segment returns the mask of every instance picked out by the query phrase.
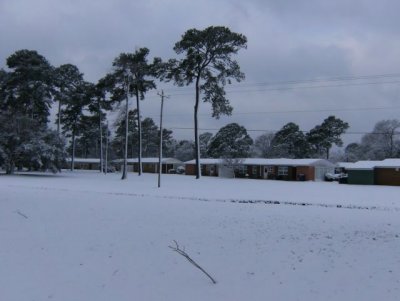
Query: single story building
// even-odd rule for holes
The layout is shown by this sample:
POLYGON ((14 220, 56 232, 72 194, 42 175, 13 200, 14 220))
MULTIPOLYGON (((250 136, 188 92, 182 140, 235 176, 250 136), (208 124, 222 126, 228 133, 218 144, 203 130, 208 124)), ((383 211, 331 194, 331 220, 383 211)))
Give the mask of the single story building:
MULTIPOLYGON (((141 158, 142 166, 142 171, 145 173, 158 173, 159 161, 159 157, 153 157, 149 158, 141 158)), ((161 162, 162 168, 162 173, 168 173, 168 171, 184 165, 182 161, 174 158, 162 158, 161 162)), ((133 172, 139 172, 139 165, 138 158, 128 158, 127 161, 128 171, 133 172)), ((119 167, 121 171, 123 168, 123 159, 113 160, 119 167)))
POLYGON ((376 165, 382 162, 383 161, 358 161, 354 163, 346 168, 348 176, 347 183, 351 184, 372 185, 375 184, 375 174, 374 169, 376 165))
MULTIPOLYGON (((294 180, 324 180, 325 173, 329 172, 333 172, 335 165, 328 161, 323 159, 278 159, 256 158, 230 159, 211 159, 200 159, 201 170, 201 174, 205 176, 246 177, 246 178, 263 179, 294 180)), ((196 164, 195 160, 185 162, 186 175, 196 175, 196 164)))
MULTIPOLYGON (((100 158, 74 158, 74 169, 91 170, 99 170, 100 172, 100 158)), ((72 158, 67 158, 66 161, 66 165, 62 168, 68 169, 72 168, 71 167, 72 158)))
POLYGON ((244 160, 243 165, 246 166, 246 170, 249 178, 286 180, 313 180, 311 181, 320 180, 324 180, 324 177, 327 172, 333 172, 334 168, 334 164, 324 159, 288 159, 284 158, 272 159, 264 159, 250 158, 244 160))
POLYGON ((348 184, 383 185, 400 186, 400 159, 387 159, 380 161, 360 161, 353 163, 353 165, 347 168, 348 180, 348 184))
MULTIPOLYGON (((200 161, 201 175, 204 176, 219 176, 220 174, 221 168, 223 164, 223 159, 222 159, 204 158, 206 159, 201 158, 200 161)), ((196 160, 192 160, 184 162, 185 168, 185 174, 188 175, 196 175, 196 160)))
POLYGON ((400 159, 385 159, 375 165, 375 184, 380 185, 385 185, 400 186, 400 159))

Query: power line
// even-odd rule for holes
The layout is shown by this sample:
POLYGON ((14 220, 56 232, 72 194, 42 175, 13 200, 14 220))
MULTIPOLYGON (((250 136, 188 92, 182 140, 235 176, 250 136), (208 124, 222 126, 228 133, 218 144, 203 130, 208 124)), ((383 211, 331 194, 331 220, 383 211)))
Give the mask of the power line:
MULTIPOLYGON (((342 134, 345 135, 354 135, 373 134, 382 135, 388 133, 380 132, 366 132, 356 131, 352 131, 350 132, 346 132, 342 134)), ((274 130, 256 129, 246 129, 247 132, 265 132, 276 133, 280 130, 274 130)), ((173 130, 194 130, 194 128, 190 127, 168 127, 168 129, 173 130)), ((218 131, 221 129, 215 128, 199 128, 199 131, 218 131)), ((307 133, 310 131, 306 131, 300 130, 300 132, 307 133)), ((400 135, 400 132, 395 132, 394 135, 400 135)))
MULTIPOLYGON (((400 80, 396 81, 387 81, 377 82, 355 83, 339 84, 333 85, 329 85, 307 86, 288 87, 268 88, 259 89, 237 90, 228 90, 224 91, 228 94, 239 93, 254 93, 258 92, 277 91, 286 91, 299 90, 310 89, 333 88, 347 87, 364 86, 374 85, 389 84, 400 84, 400 80)), ((172 96, 182 96, 193 95, 193 93, 178 93, 174 94, 169 94, 172 96)), ((152 97, 154 96, 150 96, 148 97, 152 97)))
MULTIPOLYGON (((391 107, 364 107, 354 108, 332 109, 328 109, 306 110, 288 110, 268 111, 246 112, 237 112, 233 111, 232 116, 237 115, 259 115, 268 114, 291 113, 297 113, 330 112, 344 112, 359 111, 382 110, 396 110, 400 109, 400 106, 395 106, 391 107)), ((165 116, 185 116, 188 114, 184 113, 171 113, 167 114, 162 114, 165 116)), ((208 116, 211 114, 207 113, 199 113, 199 116, 208 116)), ((151 114, 147 116, 156 116, 156 114, 151 114)))
MULTIPOLYGON (((357 76, 347 76, 327 78, 320 78, 300 80, 270 82, 249 83, 233 84, 225 86, 227 93, 259 92, 270 91, 280 91, 302 89, 327 88, 368 85, 389 84, 395 84, 400 83, 400 80, 392 81, 361 82, 357 83, 345 83, 332 85, 294 86, 296 87, 286 85, 295 85, 310 83, 337 82, 355 81, 376 79, 399 78, 400 74, 396 73, 390 74, 369 75, 357 76), (247 87, 266 87, 263 89, 255 89, 241 90, 247 87), (287 87, 273 87, 276 86, 280 86, 285 85, 287 87)), ((194 88, 186 86, 184 87, 165 89, 169 92, 186 90, 194 88)), ((192 93, 185 92, 183 93, 170 94, 174 96, 188 95, 192 95, 192 93)), ((149 97, 153 97, 156 95, 149 95, 149 97)))
MULTIPOLYGON (((242 88, 240 87, 257 86, 275 86, 291 84, 291 85, 298 84, 310 83, 321 82, 330 82, 347 81, 351 81, 371 79, 392 78, 400 78, 400 73, 389 73, 387 74, 368 75, 352 76, 341 76, 326 78, 302 79, 282 81, 260 82, 250 83, 252 82, 240 83, 236 83, 227 85, 226 87, 237 87, 242 88)), ((194 89, 190 86, 184 86, 182 87, 171 88, 167 91, 181 91, 184 89, 194 89)))

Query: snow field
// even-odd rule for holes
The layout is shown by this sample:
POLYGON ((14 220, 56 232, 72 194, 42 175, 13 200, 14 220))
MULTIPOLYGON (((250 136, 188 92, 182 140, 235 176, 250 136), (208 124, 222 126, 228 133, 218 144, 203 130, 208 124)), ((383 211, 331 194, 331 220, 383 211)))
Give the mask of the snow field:
POLYGON ((395 198, 398 187, 388 187, 339 185, 335 183, 304 183, 204 178, 198 181, 190 177, 175 175, 163 176, 162 188, 157 190, 157 176, 129 174, 128 181, 119 181, 119 174, 102 175, 92 172, 63 173, 56 176, 0 176, 0 300, 18 301, 31 300, 288 300, 398 300, 400 296, 400 251, 400 210, 395 198), (168 248, 176 239, 180 246, 218 281, 216 285, 179 255, 168 248), (300 203, 305 201, 314 205, 302 206, 231 203, 231 199, 240 200, 273 200, 300 203), (366 206, 376 209, 351 209, 320 206, 320 204, 366 206))

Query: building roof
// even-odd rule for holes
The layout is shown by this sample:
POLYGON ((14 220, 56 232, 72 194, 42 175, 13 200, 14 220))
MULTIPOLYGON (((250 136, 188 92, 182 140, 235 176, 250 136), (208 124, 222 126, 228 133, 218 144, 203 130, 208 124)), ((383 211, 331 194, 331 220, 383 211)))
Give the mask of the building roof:
MULTIPOLYGON (((223 159, 204 158, 203 158, 200 159, 200 164, 211 165, 215 164, 216 165, 221 164, 223 160, 223 159)), ((194 159, 189 161, 184 162, 184 164, 196 164, 196 160, 194 159)))
POLYGON ((346 166, 342 166, 343 163, 347 163, 347 162, 342 162, 339 164, 337 164, 341 167, 345 167, 347 169, 352 170, 357 170, 371 170, 375 168, 375 167, 390 168, 400 168, 400 159, 392 158, 391 159, 387 159, 380 161, 358 161, 354 163, 348 163, 350 165, 346 166))
MULTIPOLYGON (((74 161, 76 163, 100 163, 100 159, 98 158, 76 158, 75 156, 74 161)), ((72 158, 67 158, 66 160, 67 162, 71 162, 72 160, 72 158)))
MULTIPOLYGON (((183 162, 177 159, 173 158, 162 158, 162 164, 179 164, 183 163, 183 162)), ((159 158, 157 157, 146 157, 148 158, 142 157, 144 158, 141 158, 142 163, 157 163, 159 162, 159 158)), ((138 158, 128 158, 127 161, 129 163, 138 163, 138 158)), ((123 159, 116 159, 118 160, 114 160, 114 162, 123 162, 123 159)))
POLYGON ((354 164, 354 162, 337 162, 336 165, 338 167, 344 168, 346 169, 351 168, 354 164))
POLYGON ((396 158, 389 158, 391 159, 386 159, 382 161, 378 164, 377 163, 376 167, 385 167, 400 168, 400 159, 396 158))
POLYGON ((371 170, 375 168, 375 167, 381 163, 383 162, 381 161, 358 161, 354 163, 353 164, 353 165, 346 168, 349 170, 371 170))
MULTIPOLYGON (((295 159, 279 158, 275 159, 265 158, 245 158, 241 159, 237 159, 237 163, 243 165, 272 165, 295 166, 321 166, 334 167, 334 164, 324 159, 295 159)), ((200 158, 200 164, 209 165, 216 165, 223 164, 224 159, 200 158)), ((196 162, 194 159, 189 161, 185 162, 185 164, 195 164, 196 162)))

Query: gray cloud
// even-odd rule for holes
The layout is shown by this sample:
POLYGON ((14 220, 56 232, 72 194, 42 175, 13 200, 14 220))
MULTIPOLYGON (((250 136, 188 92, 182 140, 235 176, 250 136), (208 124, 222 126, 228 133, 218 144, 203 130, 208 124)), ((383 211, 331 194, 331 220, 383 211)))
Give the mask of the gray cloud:
MULTIPOLYGON (((258 91, 249 84, 330 77, 399 73, 399 63, 400 43, 398 39, 400 21, 397 14, 400 8, 400 3, 394 0, 374 1, 359 0, 351 1, 323 1, 319 0, 299 1, 252 0, 244 2, 238 0, 196 1, 122 0, 108 1, 72 0, 56 1, 0 0, 0 67, 5 67, 5 59, 18 49, 34 49, 41 53, 55 66, 66 63, 76 64, 90 81, 96 81, 110 70, 112 61, 120 52, 134 51, 136 47, 148 46, 152 56, 160 56, 165 59, 175 56, 172 46, 188 28, 203 28, 210 25, 225 25, 248 36, 248 49, 238 54, 237 58, 246 76, 244 87, 235 89, 241 91, 228 93, 237 114, 217 120, 210 119, 210 105, 202 104, 201 127, 219 127, 230 122, 238 122, 253 129, 277 130, 287 122, 294 121, 307 131, 332 113, 351 123, 350 131, 369 131, 378 120, 398 117, 399 110, 362 110, 358 112, 352 109, 370 107, 395 107, 398 101, 399 90, 398 85, 390 84, 304 89, 295 89, 283 91, 268 90, 258 91), (280 112, 315 110, 322 112, 280 112), (336 111, 341 109, 349 109, 349 111, 336 111)), ((187 88, 181 89, 164 84, 159 84, 172 96, 166 107, 166 124, 175 127, 192 127, 193 91, 187 88)), ((156 117, 158 113, 159 98, 152 92, 143 104, 143 115, 156 117)), ((175 130, 176 138, 190 138, 193 132, 186 130, 175 130)), ((346 142, 358 139, 357 135, 345 135, 346 142)))

